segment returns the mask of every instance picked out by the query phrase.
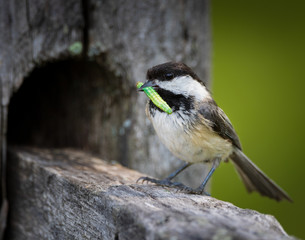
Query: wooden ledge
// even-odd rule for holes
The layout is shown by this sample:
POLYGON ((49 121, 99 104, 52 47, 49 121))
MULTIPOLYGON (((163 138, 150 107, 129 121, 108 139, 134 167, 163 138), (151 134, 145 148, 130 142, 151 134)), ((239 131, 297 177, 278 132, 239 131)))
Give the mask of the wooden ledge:
POLYGON ((70 150, 23 148, 11 148, 9 152, 8 171, 10 209, 8 235, 9 239, 261 239, 291 239, 273 216, 261 214, 253 210, 241 209, 229 203, 221 201, 211 197, 190 195, 151 185, 143 185, 134 183, 142 174, 116 164, 110 164, 89 154, 80 151, 70 150))

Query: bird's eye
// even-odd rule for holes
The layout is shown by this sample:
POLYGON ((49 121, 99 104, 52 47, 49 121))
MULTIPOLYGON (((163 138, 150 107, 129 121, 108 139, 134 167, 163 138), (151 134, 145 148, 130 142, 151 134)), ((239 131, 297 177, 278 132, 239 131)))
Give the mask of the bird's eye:
POLYGON ((166 73, 165 75, 165 79, 168 80, 170 80, 174 78, 174 74, 172 73, 166 73))

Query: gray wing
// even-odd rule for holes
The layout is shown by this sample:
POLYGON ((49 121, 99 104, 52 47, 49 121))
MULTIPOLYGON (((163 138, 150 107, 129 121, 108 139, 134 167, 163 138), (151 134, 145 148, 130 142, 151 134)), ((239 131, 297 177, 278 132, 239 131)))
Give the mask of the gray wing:
POLYGON ((218 107, 214 100, 211 100, 200 104, 199 108, 199 112, 205 119, 209 120, 211 125, 212 129, 222 137, 231 141, 233 145, 240 149, 241 151, 241 145, 238 137, 230 121, 226 115, 221 108, 218 107))

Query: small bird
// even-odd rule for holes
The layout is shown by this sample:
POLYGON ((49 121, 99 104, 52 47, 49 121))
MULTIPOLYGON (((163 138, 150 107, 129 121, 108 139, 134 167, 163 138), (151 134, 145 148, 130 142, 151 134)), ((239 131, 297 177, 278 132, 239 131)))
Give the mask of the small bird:
POLYGON ((186 162, 184 165, 164 179, 160 180, 148 177, 142 177, 137 180, 150 182, 157 185, 176 188, 188 193, 197 194, 210 195, 205 191, 205 187, 215 170, 222 161, 227 161, 231 159, 236 169, 249 192, 256 191, 263 195, 279 201, 285 199, 292 202, 290 197, 278 186, 270 179, 243 153, 239 139, 230 121, 221 108, 217 106, 206 86, 192 70, 185 63, 168 62, 153 67, 147 71, 147 80, 139 90, 143 90, 146 87, 153 87, 161 97, 172 108, 172 113, 168 114, 160 109, 149 100, 146 106, 146 113, 162 143, 178 158, 186 162), (171 180, 188 167, 196 163, 205 163, 211 165, 211 169, 200 186, 195 189, 189 187, 179 182, 174 182, 171 180))

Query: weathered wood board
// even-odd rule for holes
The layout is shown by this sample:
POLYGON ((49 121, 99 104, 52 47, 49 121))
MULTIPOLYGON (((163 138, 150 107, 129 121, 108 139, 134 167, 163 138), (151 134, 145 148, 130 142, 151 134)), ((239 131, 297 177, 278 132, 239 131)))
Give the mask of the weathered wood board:
POLYGON ((262 239, 290 239, 273 216, 265 215, 249 209, 241 209, 229 203, 221 201, 211 197, 178 193, 174 190, 151 185, 136 184, 136 180, 143 174, 116 164, 109 164, 89 154, 73 150, 18 148, 12 148, 9 152, 9 198, 11 206, 8 236, 9 239, 139 239, 262 239))

